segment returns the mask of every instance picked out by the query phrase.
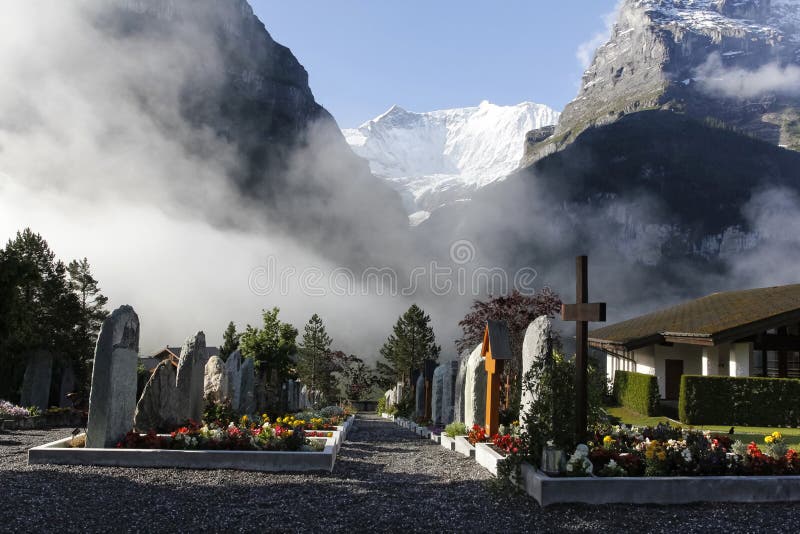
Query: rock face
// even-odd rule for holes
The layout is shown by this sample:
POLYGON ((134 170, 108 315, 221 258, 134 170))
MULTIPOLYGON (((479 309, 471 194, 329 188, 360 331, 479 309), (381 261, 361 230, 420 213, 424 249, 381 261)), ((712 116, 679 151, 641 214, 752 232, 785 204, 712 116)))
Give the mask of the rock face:
POLYGON ((119 308, 104 320, 99 334, 95 351, 89 406, 86 447, 91 448, 101 448, 112 446, 133 427, 133 419, 136 402, 138 350, 139 346, 139 319, 132 307, 126 305, 119 308))
POLYGON ((449 372, 448 366, 442 365, 438 365, 434 371, 432 383, 431 419, 435 425, 441 425, 443 421, 444 382, 444 375, 449 372))
POLYGON ((171 431, 186 421, 177 412, 179 401, 176 385, 177 370, 171 361, 165 360, 158 365, 148 381, 136 406, 134 418, 134 426, 136 431, 144 433, 153 430, 164 432, 171 431))
POLYGON ((415 413, 416 417, 420 417, 424 416, 425 410, 425 381, 424 377, 422 374, 417 378, 415 392, 415 413))
POLYGON ((207 362, 205 336, 202 331, 187 339, 182 347, 178 364, 176 382, 178 400, 176 410, 181 421, 191 419, 197 422, 201 421, 204 408, 204 384, 205 366, 207 362))
POLYGON ((465 384, 465 409, 464 422, 468 429, 477 424, 483 426, 485 422, 486 392, 487 375, 481 354, 482 344, 479 344, 468 357, 465 384))
POLYGON ((26 407, 31 406, 35 406, 42 410, 46 410, 49 406, 50 389, 52 377, 53 356, 50 352, 43 350, 38 350, 31 353, 24 374, 21 395, 21 404, 26 407))
POLYGON ((255 411, 255 370, 253 358, 246 357, 243 362, 241 368, 240 406, 239 413, 252 415, 255 411))
POLYGON ((231 397, 230 392, 230 383, 225 364, 219 356, 211 356, 208 360, 205 366, 204 379, 204 399, 208 402, 220 403, 231 397))
POLYGON ((241 400, 242 374, 242 358, 240 350, 237 349, 229 355, 225 363, 227 377, 229 383, 228 388, 231 401, 231 405, 234 411, 239 412, 241 400))
POLYGON ((713 81, 728 72, 752 72, 769 65, 780 67, 800 64, 800 4, 785 0, 625 0, 609 41, 597 50, 593 62, 584 75, 578 97, 566 107, 552 137, 529 134, 525 160, 529 163, 564 147, 589 126, 612 122, 627 114, 647 109, 667 109, 683 112, 702 120, 710 117, 769 142, 800 150, 800 129, 796 126, 800 113, 800 99, 797 91, 784 91, 764 85, 764 90, 757 94, 746 91, 744 86, 738 95, 733 93, 741 79, 732 80, 725 91, 711 90, 713 81))
POLYGON ((454 421, 454 409, 456 386, 456 380, 459 369, 459 361, 451 361, 443 364, 445 368, 443 380, 442 415, 441 424, 446 425, 454 421))
MULTIPOLYGON (((531 322, 526 331, 523 343, 522 352, 522 367, 523 377, 530 370, 535 362, 552 359, 553 341, 552 323, 547 316, 541 316, 531 322)), ((534 393, 523 384, 520 406, 520 423, 524 429, 526 425, 526 415, 530 406, 535 399, 534 393)))
POLYGON ((454 412, 454 421, 459 422, 465 422, 465 397, 466 377, 469 354, 462 354, 462 355, 458 362, 458 369, 455 383, 454 412))
POLYGON ((291 411, 296 411, 298 407, 296 402, 295 381, 293 380, 288 380, 286 384, 286 390, 288 410, 291 411))

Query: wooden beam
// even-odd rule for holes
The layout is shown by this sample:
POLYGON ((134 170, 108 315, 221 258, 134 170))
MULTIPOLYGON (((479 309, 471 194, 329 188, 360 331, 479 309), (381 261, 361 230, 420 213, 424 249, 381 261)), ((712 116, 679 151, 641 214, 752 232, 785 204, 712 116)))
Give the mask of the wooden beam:
POLYGON ((574 304, 562 304, 562 319, 566 321, 583 321, 602 322, 606 320, 606 303, 578 303, 574 304))

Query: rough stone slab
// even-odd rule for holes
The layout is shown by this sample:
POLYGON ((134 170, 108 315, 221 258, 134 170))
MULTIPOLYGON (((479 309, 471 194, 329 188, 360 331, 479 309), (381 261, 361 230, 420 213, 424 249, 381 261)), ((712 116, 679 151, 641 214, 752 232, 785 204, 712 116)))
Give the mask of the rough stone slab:
POLYGON ((486 387, 487 375, 484 362, 481 353, 482 344, 479 344, 470 355, 467 364, 467 369, 465 383, 465 420, 464 422, 468 429, 477 424, 483 426, 485 422, 486 387))
POLYGON ((245 358, 241 367, 240 407, 240 413, 243 414, 253 415, 256 409, 255 396, 255 368, 253 358, 245 358))
POLYGON ((227 451, 205 450, 199 451, 127 449, 77 448, 69 448, 65 445, 71 441, 71 437, 31 449, 27 452, 29 465, 38 464, 84 465, 147 468, 227 469, 273 472, 296 471, 332 471, 335 462, 337 448, 336 437, 326 439, 325 449, 321 452, 257 451, 227 451))
POLYGON ((461 357, 458 363, 458 373, 456 377, 454 399, 454 416, 453 421, 458 422, 465 422, 465 390, 467 366, 469 354, 464 353, 461 357))
MULTIPOLYGON (((522 350, 522 368, 523 376, 528 373, 535 363, 543 360, 552 358, 553 339, 552 326, 551 320, 546 316, 541 316, 530 323, 525 333, 522 350)), ((523 386, 520 404, 520 423, 524 429, 526 426, 526 415, 531 405, 535 400, 534 392, 523 386)))
POLYGON ((236 349, 233 353, 231 353, 225 363, 226 370, 229 383, 228 387, 229 391, 232 409, 238 413, 240 410, 242 378, 242 358, 240 349, 236 349))
POLYGON ((53 356, 49 351, 43 350, 38 350, 30 353, 24 375, 21 396, 21 405, 25 407, 35 406, 43 411, 49 408, 50 389, 52 377, 53 356))
POLYGON ((125 305, 116 310, 104 320, 96 345, 92 375, 87 432, 87 446, 93 448, 113 446, 133 427, 133 420, 136 403, 138 350, 139 346, 139 318, 131 306, 125 305))
POLYGON ((415 417, 420 417, 424 416, 425 408, 425 381, 424 377, 421 373, 420 376, 417 378, 415 390, 415 417))
POLYGON ((62 371, 59 400, 59 407, 65 408, 69 408, 73 406, 72 401, 67 396, 68 394, 76 391, 76 378, 74 370, 71 366, 67 365, 62 371))
POLYGON ((444 383, 444 374, 450 370, 444 365, 439 365, 434 370, 432 382, 431 411, 431 419, 436 426, 442 424, 443 418, 444 383))
POLYGON ((444 364, 445 368, 443 379, 442 415, 441 425, 446 425, 453 422, 454 412, 456 379, 459 368, 459 361, 451 361, 444 364))
POLYGON ((176 379, 177 393, 177 411, 182 421, 190 419, 199 422, 202 418, 204 403, 203 399, 205 367, 207 361, 205 336, 202 331, 187 338, 182 347, 179 359, 176 379))
POLYGON ((136 406, 134 417, 134 430, 145 433, 150 430, 163 431, 174 429, 183 422, 177 412, 176 368, 170 360, 160 362, 149 378, 144 388, 141 396, 136 406))

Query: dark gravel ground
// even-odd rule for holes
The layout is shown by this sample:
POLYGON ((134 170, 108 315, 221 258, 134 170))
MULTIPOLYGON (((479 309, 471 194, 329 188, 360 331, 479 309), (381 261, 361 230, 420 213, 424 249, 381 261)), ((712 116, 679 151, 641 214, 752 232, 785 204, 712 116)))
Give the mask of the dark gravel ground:
POLYGON ((313 528, 331 532, 461 531, 486 532, 686 532, 800 532, 800 504, 752 505, 701 505, 677 507, 637 506, 559 506, 543 510, 530 498, 493 493, 487 483, 491 475, 472 461, 381 419, 360 416, 340 454, 331 474, 270 474, 250 472, 26 465, 27 448, 67 436, 70 429, 24 431, 0 433, 0 532, 88 531, 299 531, 313 528))

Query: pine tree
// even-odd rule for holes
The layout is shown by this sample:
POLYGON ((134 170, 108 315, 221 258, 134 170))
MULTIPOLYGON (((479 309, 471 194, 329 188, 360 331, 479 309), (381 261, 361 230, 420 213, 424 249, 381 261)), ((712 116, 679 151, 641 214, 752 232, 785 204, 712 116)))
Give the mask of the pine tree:
POLYGON ((412 370, 420 368, 425 360, 437 360, 442 347, 435 344, 435 337, 433 329, 430 325, 430 316, 425 314, 423 310, 414 303, 398 320, 393 329, 393 333, 389 337, 379 352, 394 371, 396 378, 410 384, 412 370))
POLYGON ((95 344, 103 321, 109 314, 105 307, 109 299, 100 293, 99 283, 92 275, 88 260, 84 258, 80 260, 74 260, 68 265, 67 270, 69 277, 69 288, 76 297, 79 305, 77 321, 75 327, 73 353, 69 359, 79 379, 79 385, 84 386, 90 382, 90 373, 88 362, 92 359, 95 344))
POLYGON ((332 400, 335 388, 334 380, 331 374, 334 370, 330 356, 332 340, 326 331, 323 321, 317 314, 313 314, 305 326, 302 340, 299 350, 299 358, 297 364, 297 372, 302 382, 308 385, 310 389, 320 391, 327 400, 332 400))
POLYGON ((223 335, 223 344, 220 350, 220 357, 225 361, 235 350, 239 348, 241 333, 237 333, 235 324, 232 320, 228 325, 223 335))
POLYGON ((278 319, 279 307, 271 310, 262 310, 262 328, 258 328, 247 325, 245 332, 240 337, 240 347, 244 356, 254 358, 258 367, 263 371, 276 371, 281 378, 287 376, 293 357, 297 352, 296 339, 298 332, 291 324, 282 322, 278 319))

